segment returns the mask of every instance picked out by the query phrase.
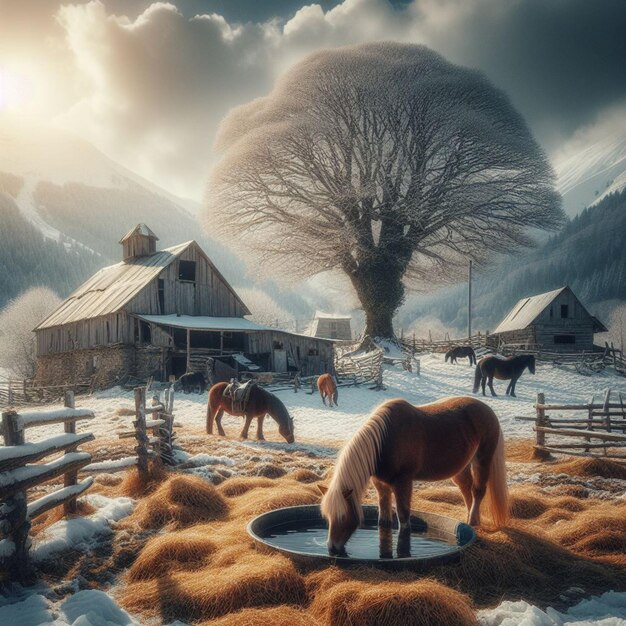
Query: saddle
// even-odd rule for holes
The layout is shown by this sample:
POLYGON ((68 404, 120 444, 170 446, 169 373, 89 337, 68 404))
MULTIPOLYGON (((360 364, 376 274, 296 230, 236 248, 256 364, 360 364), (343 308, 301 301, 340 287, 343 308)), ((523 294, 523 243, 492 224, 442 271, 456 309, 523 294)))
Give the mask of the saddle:
POLYGON ((252 380, 248 380, 245 384, 241 384, 233 378, 229 384, 228 384, 223 393, 223 397, 230 398, 232 410, 235 412, 245 413, 250 394, 255 384, 252 380))

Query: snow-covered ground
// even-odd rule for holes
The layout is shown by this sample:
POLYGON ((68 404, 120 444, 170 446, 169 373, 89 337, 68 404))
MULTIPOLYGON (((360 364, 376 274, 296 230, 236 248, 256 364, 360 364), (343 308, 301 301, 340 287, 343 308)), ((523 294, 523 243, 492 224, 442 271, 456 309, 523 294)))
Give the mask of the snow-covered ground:
MULTIPOLYGON (((278 395, 288 408, 294 420, 296 440, 308 443, 335 441, 340 442, 349 439, 377 405, 385 400, 401 397, 415 404, 424 404, 447 396, 472 395, 474 367, 470 367, 465 359, 453 365, 445 362, 442 353, 420 357, 421 375, 408 372, 399 367, 385 366, 384 377, 385 391, 374 391, 365 386, 339 388, 339 408, 324 407, 318 394, 311 395, 305 390, 295 393, 291 390, 278 391, 278 395)), ((544 392, 547 401, 557 403, 587 402, 594 394, 599 400, 607 387, 626 393, 626 380, 610 371, 592 376, 583 376, 572 367, 538 364, 535 376, 525 371, 517 386, 517 399, 505 396, 507 382, 495 381, 494 386, 499 396, 482 398, 493 408, 500 420, 503 430, 508 437, 532 437, 532 429, 530 423, 514 420, 515 416, 534 416, 533 404, 538 392, 544 392)), ((78 423, 78 431, 91 431, 97 436, 111 436, 118 430, 129 430, 133 417, 117 415, 117 409, 134 407, 133 392, 113 388, 93 395, 77 397, 76 407, 92 409, 96 415, 95 419, 78 423)), ((175 399, 174 410, 176 421, 184 427, 204 428, 206 416, 206 393, 186 395, 178 392, 175 399)), ((242 426, 241 418, 225 415, 222 422, 229 438, 237 438, 242 426)), ((59 434, 58 424, 28 431, 29 438, 33 440, 59 434)), ((264 429, 269 439, 279 441, 276 423, 266 418, 264 429)), ((211 453, 211 439, 207 438, 207 453, 211 453)), ((249 433, 254 436, 254 424, 249 433)))
MULTIPOLYGON (((339 407, 331 409, 322 405, 319 395, 289 390, 277 392, 294 418, 297 443, 291 446, 282 441, 272 420, 265 421, 267 442, 239 442, 238 435, 242 426, 242 419, 225 415, 222 421, 229 439, 203 435, 206 411, 206 394, 177 394, 174 406, 179 441, 193 449, 193 455, 181 452, 187 471, 211 478, 214 471, 222 471, 222 477, 236 473, 240 461, 255 458, 262 462, 273 462, 281 451, 287 449, 311 456, 310 462, 315 463, 315 457, 334 457, 337 449, 330 444, 348 440, 376 406, 387 399, 401 397, 415 404, 427 403, 447 396, 472 395, 474 369, 464 361, 454 365, 445 362, 442 354, 421 356, 421 374, 410 373, 398 367, 386 366, 384 374, 385 391, 376 391, 364 386, 339 388, 339 407)), ((112 598, 102 591, 82 590, 77 586, 61 598, 51 589, 15 589, 0 598, 0 623, 15 626, 45 625, 50 626, 134 626, 139 623, 116 605, 112 598)), ((589 377, 578 374, 574 368, 539 365, 535 377, 526 371, 518 384, 516 399, 504 395, 506 383, 497 381, 495 385, 498 397, 486 396, 485 401, 495 409, 507 437, 532 437, 532 424, 515 420, 518 415, 532 416, 536 393, 543 392, 549 402, 565 403, 586 402, 595 394, 599 399, 606 387, 626 393, 626 380, 609 371, 589 377)), ((607 592, 600 597, 588 599, 562 613, 549 608, 545 611, 524 602, 503 602, 498 608, 479 612, 479 621, 486 626, 626 626, 626 593, 607 592)), ((131 511, 134 503, 127 498, 112 499, 94 494, 85 496, 96 509, 92 516, 54 523, 33 545, 35 558, 45 558, 70 545, 87 549, 110 531, 110 525, 131 511)), ((131 429, 133 416, 119 414, 134 406, 132 392, 115 388, 77 399, 77 406, 94 411, 95 419, 78 422, 78 432, 91 431, 99 438, 115 438, 116 432, 131 429)), ((51 425, 27 430, 27 440, 32 441, 61 434, 61 425, 51 425)), ((98 453, 99 458, 109 458, 104 447, 98 453)), ((254 435, 254 424, 249 434, 254 435)))

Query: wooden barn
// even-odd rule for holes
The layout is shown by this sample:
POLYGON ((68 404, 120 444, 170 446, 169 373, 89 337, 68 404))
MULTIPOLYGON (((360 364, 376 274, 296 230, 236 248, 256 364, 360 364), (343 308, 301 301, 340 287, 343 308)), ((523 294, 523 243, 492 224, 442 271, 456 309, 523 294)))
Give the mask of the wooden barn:
POLYGON ((513 308, 489 337, 489 344, 495 347, 502 343, 518 347, 532 349, 536 348, 549 351, 568 352, 593 351, 595 333, 607 332, 607 328, 595 317, 591 315, 568 286, 559 289, 519 300, 513 308))
POLYGON ((309 334, 314 337, 348 341, 352 340, 351 321, 351 317, 347 316, 325 313, 317 311, 311 324, 309 334))
POLYGON ((208 357, 220 359, 236 368, 278 372, 297 371, 309 376, 333 370, 333 345, 331 341, 261 326, 245 318, 251 312, 197 243, 191 241, 158 251, 156 235, 144 224, 139 224, 121 240, 123 261, 99 271, 76 290, 35 329, 37 354, 37 381, 44 385, 64 384, 94 377, 98 386, 108 386, 128 375, 143 379, 153 376, 166 381, 172 374, 177 377, 188 371, 205 371, 208 357))

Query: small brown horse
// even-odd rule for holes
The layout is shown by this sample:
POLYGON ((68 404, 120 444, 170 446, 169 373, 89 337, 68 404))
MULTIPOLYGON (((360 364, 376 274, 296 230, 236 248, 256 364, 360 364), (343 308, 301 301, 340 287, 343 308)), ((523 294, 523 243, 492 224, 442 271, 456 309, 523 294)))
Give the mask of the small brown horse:
POLYGON ((457 346, 445 353, 445 363, 450 359, 451 364, 456 363, 457 358, 468 357, 470 366, 477 363, 476 354, 471 346, 457 346))
POLYGON ((328 398, 329 407, 338 406, 338 390, 334 379, 330 374, 326 373, 319 376, 317 383, 317 386, 324 405, 326 405, 326 399, 328 398))
POLYGON ((516 398, 515 389, 517 381, 521 376, 527 366, 531 374, 535 374, 535 356, 526 354, 504 358, 496 356, 488 356, 484 357, 478 362, 475 372, 473 392, 476 393, 482 384, 482 393, 485 397, 485 386, 487 382, 491 392, 492 396, 496 396, 493 386, 493 381, 494 377, 499 380, 511 380, 506 390, 506 394, 516 398))
POLYGON ((401 532, 409 532, 413 480, 435 481, 451 478, 460 489, 468 512, 468 523, 480 525, 480 505, 488 492, 492 517, 498 527, 508 521, 509 511, 503 438, 497 416, 489 406, 471 397, 448 398, 426 405, 414 406, 401 399, 388 401, 376 408, 369 418, 340 453, 329 487, 318 486, 324 495, 320 510, 329 523, 328 546, 329 554, 344 555, 346 542, 363 521, 361 502, 371 476, 379 496, 379 526, 386 527, 392 524, 392 494, 394 498, 401 532))
POLYGON ((287 409, 280 399, 257 385, 252 387, 244 412, 238 411, 233 408, 233 401, 231 397, 224 397, 224 392, 229 383, 221 382, 210 387, 208 395, 206 430, 208 434, 212 434, 214 420, 217 425, 219 435, 225 436, 225 432, 221 424, 221 419, 225 411, 232 415, 245 417, 245 422, 240 437, 246 440, 248 436, 248 432, 252 419, 257 418, 257 440, 264 440, 263 429, 263 421, 267 413, 278 423, 280 435, 289 443, 295 442, 293 422, 287 409))

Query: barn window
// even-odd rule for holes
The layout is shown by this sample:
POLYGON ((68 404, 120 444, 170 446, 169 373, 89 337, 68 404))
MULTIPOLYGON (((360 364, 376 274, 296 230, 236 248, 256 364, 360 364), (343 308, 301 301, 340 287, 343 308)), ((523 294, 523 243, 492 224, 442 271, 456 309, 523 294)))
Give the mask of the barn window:
POLYGON ((273 349, 278 350, 282 350, 283 348, 283 343, 279 341, 275 340, 273 342, 273 349))
POLYGON ((561 307, 561 318, 564 319, 568 318, 568 310, 569 308, 567 304, 562 304, 561 307))
POLYGON ((158 291, 159 311, 160 315, 165 313, 165 308, 164 285, 164 279, 158 279, 158 291))
POLYGON ((575 344, 575 336, 573 335, 555 335, 554 338, 554 343, 557 344, 575 344))
POLYGON ((184 281, 195 282, 196 278, 196 265, 195 261, 191 261, 179 260, 179 272, 178 276, 179 280, 184 281))
POLYGON ((319 356, 319 352, 318 350, 314 348, 310 348, 308 351, 308 355, 311 356, 319 356))
POLYGON ((141 339, 142 343, 151 344, 151 329, 149 324, 143 321, 140 322, 141 328, 141 339))

